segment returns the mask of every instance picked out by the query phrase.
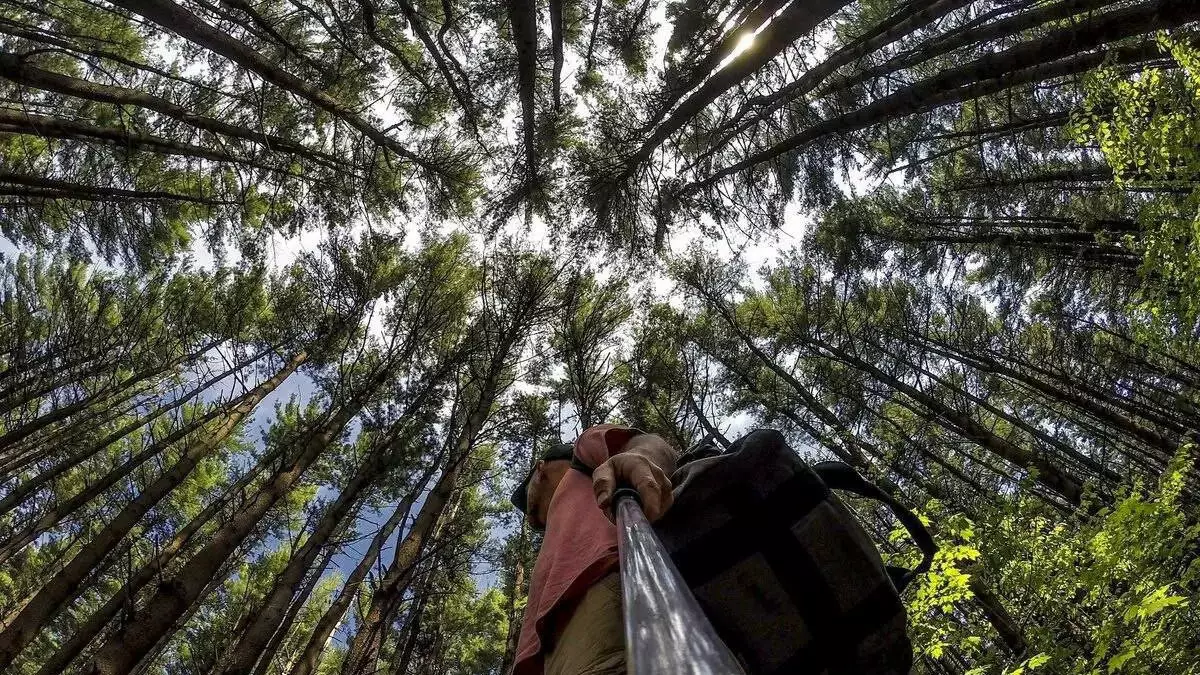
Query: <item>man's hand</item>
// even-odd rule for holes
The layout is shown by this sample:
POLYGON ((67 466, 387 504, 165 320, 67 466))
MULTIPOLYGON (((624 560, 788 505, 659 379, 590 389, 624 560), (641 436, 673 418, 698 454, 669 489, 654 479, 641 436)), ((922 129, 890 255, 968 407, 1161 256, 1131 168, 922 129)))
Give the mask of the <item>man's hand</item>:
POLYGON ((618 485, 627 484, 636 489, 641 499, 643 511, 651 523, 661 517, 673 503, 672 486, 667 474, 675 469, 676 454, 673 448, 658 436, 645 434, 634 437, 628 442, 623 450, 600 465, 593 471, 593 487, 598 506, 613 520, 611 499, 618 485))

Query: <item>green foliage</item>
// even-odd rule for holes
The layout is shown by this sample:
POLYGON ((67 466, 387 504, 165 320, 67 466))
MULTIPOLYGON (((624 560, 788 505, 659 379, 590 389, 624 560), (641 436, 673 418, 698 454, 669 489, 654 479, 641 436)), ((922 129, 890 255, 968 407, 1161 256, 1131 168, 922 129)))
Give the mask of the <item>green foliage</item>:
POLYGON ((938 660, 950 644, 977 664, 972 673, 1012 674, 1040 669, 1048 672, 1105 675, 1112 673, 1200 673, 1196 596, 1200 586, 1200 524, 1193 510, 1181 508, 1186 477, 1195 458, 1195 446, 1182 447, 1169 472, 1153 489, 1130 488, 1112 507, 1076 521, 1062 523, 1033 500, 1017 495, 975 522, 931 502, 927 511, 937 526, 941 549, 934 567, 907 598, 914 638, 924 654, 938 660), (1022 628, 1029 643, 1028 656, 1006 660, 972 604, 973 593, 968 582, 972 574, 979 574, 1013 602, 1008 608, 1022 628))
POLYGON ((1200 189, 1194 186, 1200 175, 1200 50, 1187 42, 1160 35, 1159 44, 1176 63, 1174 69, 1149 68, 1131 77, 1114 68, 1104 68, 1088 76, 1086 106, 1075 118, 1070 132, 1079 143, 1096 144, 1113 172, 1117 188, 1145 186, 1176 188, 1182 194, 1150 197, 1139 211, 1141 231, 1137 237, 1126 235, 1146 257, 1140 270, 1150 289, 1142 308, 1157 321, 1172 321, 1176 316, 1190 322, 1200 316, 1200 202, 1200 189))

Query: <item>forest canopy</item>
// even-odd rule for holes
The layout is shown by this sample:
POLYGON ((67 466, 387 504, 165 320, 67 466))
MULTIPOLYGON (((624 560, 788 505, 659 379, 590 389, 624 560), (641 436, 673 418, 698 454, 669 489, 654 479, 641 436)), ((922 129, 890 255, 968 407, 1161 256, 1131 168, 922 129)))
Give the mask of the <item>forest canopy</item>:
MULTIPOLYGON (((705 440, 725 445, 753 427, 779 428, 807 460, 841 459, 922 516, 941 547, 932 570, 904 594, 920 675, 1200 674, 1200 1, 1179 0, 2 0, 0 25, 0 672, 29 674, 480 675, 509 672, 539 539, 505 499, 543 450, 603 421, 657 433, 682 452, 705 440)), ((890 562, 911 565, 919 555, 887 512, 848 502, 890 562)))

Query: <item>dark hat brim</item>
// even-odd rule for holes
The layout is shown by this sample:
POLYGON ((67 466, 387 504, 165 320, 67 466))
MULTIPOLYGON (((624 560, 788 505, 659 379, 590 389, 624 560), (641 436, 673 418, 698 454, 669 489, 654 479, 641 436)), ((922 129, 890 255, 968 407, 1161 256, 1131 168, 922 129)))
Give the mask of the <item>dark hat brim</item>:
MULTIPOLYGON (((511 503, 522 513, 527 513, 528 503, 528 487, 535 470, 531 468, 510 496, 511 503)), ((564 443, 551 446, 541 457, 541 461, 570 460, 574 457, 574 445, 564 443)))

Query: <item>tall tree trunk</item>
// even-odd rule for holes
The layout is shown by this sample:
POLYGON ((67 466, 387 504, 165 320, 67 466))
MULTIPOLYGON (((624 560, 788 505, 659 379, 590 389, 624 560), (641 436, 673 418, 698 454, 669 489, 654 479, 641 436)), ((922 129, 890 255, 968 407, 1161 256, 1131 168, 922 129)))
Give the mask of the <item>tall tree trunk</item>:
POLYGON ((274 63, 230 36, 208 24, 182 6, 168 0, 114 0, 114 5, 135 13, 205 48, 234 62, 284 90, 305 99, 334 116, 342 120, 379 145, 433 173, 445 174, 444 170, 430 163, 385 134, 344 104, 280 68, 274 63))
POLYGON ((89 615, 86 620, 76 626, 71 636, 50 656, 45 660, 36 675, 59 675, 67 671, 69 665, 123 608, 129 608, 130 614, 140 591, 149 583, 160 576, 177 555, 189 545, 195 535, 219 513, 229 507, 247 486, 273 462, 279 453, 277 449, 259 461, 232 485, 225 490, 182 528, 162 548, 153 559, 143 564, 104 604, 89 615))
POLYGON ((38 198, 101 202, 145 202, 174 201, 212 206, 232 205, 238 202, 197 195, 191 195, 161 190, 135 190, 79 184, 42 177, 0 172, 0 183, 10 183, 21 187, 0 185, 0 194, 38 198))
POLYGON ((1052 22, 1057 22, 1075 15, 1100 9, 1117 4, 1120 0, 1065 0, 1028 11, 979 27, 950 33, 934 40, 930 40, 879 65, 829 83, 820 94, 824 95, 831 91, 843 89, 859 84, 867 80, 908 68, 966 46, 988 44, 1052 22))
MULTIPOLYGON (((407 675, 416 649, 417 641, 422 632, 421 625, 426 605, 431 594, 427 592, 419 594, 414 600, 405 624, 403 635, 404 639, 388 675, 407 675)), ((422 576, 428 577, 431 570, 427 568, 422 576)), ((501 673, 508 673, 505 669, 501 673)))
POLYGON ((1016 466, 1037 471, 1036 481, 1064 499, 1071 506, 1079 506, 1082 496, 1082 485, 1080 481, 1043 457, 1035 455, 1028 450, 994 434, 969 415, 951 407, 934 397, 901 380, 886 373, 874 365, 826 342, 810 339, 809 344, 818 351, 825 351, 836 359, 870 374, 877 381, 904 394, 934 414, 936 421, 951 430, 961 434, 967 439, 1016 466))
MULTIPOLYGON (((162 439, 137 452, 124 462, 106 473, 102 478, 78 493, 56 505, 17 533, 11 535, 0 544, 0 562, 5 561, 40 535, 56 526, 69 516, 127 476, 149 459, 156 456, 173 445, 214 420, 226 414, 231 407, 235 412, 253 395, 249 391, 227 406, 219 406, 181 426, 162 439)), ((193 450, 206 444, 202 444, 188 446, 193 450)))
MULTIPOLYGON (((479 384, 479 389, 447 454, 447 464, 434 487, 423 503, 411 529, 397 545, 393 559, 381 584, 372 597, 371 604, 347 650, 341 669, 342 675, 367 675, 373 672, 384 629, 398 606, 445 507, 456 487, 457 479, 467 462, 494 404, 504 387, 502 381, 509 356, 524 328, 518 324, 511 327, 500 337, 479 384)), ((537 302, 532 296, 524 301, 531 304, 537 302)), ((529 317, 520 317, 520 321, 528 321, 529 317)))
POLYGON ((794 2, 786 6, 778 16, 758 35, 754 49, 728 64, 710 77, 676 107, 651 134, 627 162, 619 182, 632 176, 659 146, 669 137, 680 129, 719 96, 770 61, 789 45, 810 31, 819 23, 847 4, 849 0, 812 0, 807 2, 794 2))
POLYGON ((514 571, 512 587, 509 593, 509 601, 507 611, 508 627, 501 669, 502 674, 510 673, 515 661, 516 651, 521 630, 522 618, 517 606, 526 584, 525 553, 528 546, 528 522, 523 518, 521 523, 519 538, 520 550, 515 552, 514 571))
POLYGON ((320 662, 321 656, 333 633, 358 593, 360 587, 378 557, 383 546, 400 524, 407 520, 413 506, 434 474, 439 462, 431 461, 421 479, 411 490, 376 534, 357 565, 347 578, 334 601, 319 620, 300 657, 292 667, 289 675, 313 675, 320 662))
POLYGON ((103 143, 119 147, 208 160, 219 162, 233 162, 266 169, 274 168, 253 160, 197 145, 179 142, 163 137, 134 133, 119 127, 102 126, 68 119, 30 113, 0 111, 0 128, 10 132, 16 132, 61 139, 103 143))
MULTIPOLYGON (((1122 400, 1113 398, 1090 388, 1086 383, 1070 382, 1070 389, 1065 389, 1052 383, 1010 367, 983 353, 966 353, 950 344, 932 337, 917 338, 922 346, 950 358, 961 359, 972 367, 982 371, 1000 375, 1022 384, 1044 396, 1049 400, 1062 402, 1077 408, 1104 424, 1128 434, 1161 451, 1161 457, 1169 459, 1178 447, 1177 443, 1150 429, 1140 426, 1127 416, 1105 406, 1106 404, 1125 409, 1130 413, 1134 412, 1124 406, 1122 400), (1092 401, 1089 396, 1098 396, 1101 402, 1092 401)), ((1167 420, 1154 420, 1160 424, 1167 420)), ((1178 433, 1183 429, 1172 428, 1178 433)))
MULTIPOLYGON (((270 640, 262 650, 262 654, 253 670, 253 675, 266 675, 278 653, 281 646, 290 632, 300 612, 304 607, 333 558, 340 548, 338 544, 326 546, 325 552, 321 560, 310 572, 309 579, 296 595, 270 640)), ((282 672, 282 665, 276 672, 282 672)))
POLYGON ((18 505, 31 494, 52 480, 114 443, 152 422, 156 419, 178 408, 227 377, 254 363, 267 352, 261 352, 233 366, 217 376, 206 381, 174 399, 171 403, 158 408, 121 427, 56 464, 50 469, 27 481, 0 500, 0 513, 7 512, 18 505))
POLYGON ((307 571, 332 534, 339 528, 366 490, 385 478, 394 466, 398 455, 420 429, 413 420, 427 404, 438 383, 433 380, 425 385, 422 392, 409 404, 378 447, 372 449, 369 457, 363 460, 355 474, 341 490, 333 504, 329 506, 303 546, 293 555, 287 566, 276 578, 275 585, 268 593, 225 660, 213 671, 222 675, 243 675, 250 672, 292 601, 297 589, 303 582, 307 571))
POLYGON ((224 441, 257 406, 260 401, 274 390, 307 360, 307 354, 302 351, 291 358, 281 370, 242 397, 224 416, 219 425, 198 442, 189 444, 174 465, 148 486, 98 533, 89 542, 67 565, 46 584, 34 599, 23 608, 17 619, 0 634, 0 668, 7 667, 17 655, 34 637, 39 629, 68 602, 84 590, 82 583, 87 576, 136 525, 147 512, 183 482, 197 464, 217 449, 224 441))
POLYGON ((478 136, 479 132, 474 112, 475 106, 472 100, 465 96, 447 62, 447 58, 429 33, 419 15, 410 0, 396 0, 410 28, 426 48, 426 53, 430 55, 471 127, 478 136))
POLYGON ((90 675, 124 675, 137 665, 173 627, 175 622, 198 600, 209 580, 252 531, 265 514, 298 483, 302 475, 363 408, 378 389, 390 379, 391 362, 380 365, 367 384, 348 401, 337 408, 326 422, 304 434, 298 441, 296 450, 281 470, 277 471, 255 496, 214 535, 209 543, 168 580, 164 581, 157 592, 133 621, 123 627, 98 649, 84 669, 90 675))
POLYGON ((14 442, 7 450, 5 460, 0 463, 0 475, 15 476, 27 467, 49 456, 55 455, 79 437, 89 435, 136 409, 140 406, 139 398, 158 388, 160 381, 148 381, 134 385, 132 390, 109 392, 94 398, 90 396, 91 404, 75 411, 84 413, 69 420, 72 414, 56 415, 58 411, 75 404, 68 404, 52 410, 46 414, 27 423, 16 421, 12 425, 16 430, 27 426, 39 426, 39 419, 54 416, 50 423, 14 442))
POLYGON ((132 105, 144 108, 183 122, 195 128, 234 138, 250 141, 270 150, 283 151, 328 167, 346 170, 345 163, 338 158, 284 137, 237 125, 218 119, 194 113, 168 100, 134 89, 97 83, 42 69, 28 63, 24 55, 0 51, 0 76, 21 84, 84 99, 122 105, 132 105))
POLYGON ((594 49, 599 28, 603 4, 603 0, 595 0, 594 8, 591 20, 591 27, 589 33, 588 43, 584 59, 584 73, 588 73, 594 70, 594 49))
POLYGON ((867 35, 852 41, 815 66, 807 70, 802 76, 768 95, 749 101, 757 108, 751 117, 724 134, 693 162, 692 167, 710 157, 718 150, 726 146, 730 141, 785 105, 810 92, 830 75, 839 69, 878 50, 963 7, 974 0, 923 0, 923 2, 905 6, 901 12, 882 23, 867 35))
POLYGON ((537 24, 536 7, 533 0, 511 0, 508 4, 508 14, 513 42, 517 57, 517 80, 522 113, 522 125, 524 156, 529 187, 536 186, 538 182, 538 166, 536 144, 537 127, 535 113, 535 95, 537 40, 537 24))
MULTIPOLYGON (((1120 39, 1186 24, 1200 17, 1200 6, 1190 0, 1155 0, 1126 9, 1106 13, 1082 26, 1055 31, 1040 39, 1027 42, 1001 52, 986 55, 960 67, 950 69, 879 99, 852 112, 824 120, 795 135, 715 172, 703 180, 684 187, 678 195, 685 195, 713 184, 720 179, 808 145, 827 135, 857 131, 880 121, 927 110, 1007 89, 1029 82, 1083 71, 1104 61, 1107 55, 1100 52, 1083 53, 1120 39)), ((1114 49, 1128 59, 1144 60, 1159 54, 1158 46, 1152 43, 1114 49)))
MULTIPOLYGON (((10 396, 8 392, 0 396, 0 400, 4 401, 0 406, 0 415, 5 415, 34 401, 70 382, 81 382, 100 374, 112 367, 112 363, 106 360, 90 363, 93 359, 88 359, 85 364, 91 363, 81 371, 70 373, 60 371, 53 376, 38 380, 35 388, 17 396, 18 387, 10 396)), ((0 181, 4 180, 4 175, 0 173, 0 181)))
POLYGON ((559 112, 561 108, 561 79, 564 62, 563 8, 561 0, 549 0, 548 5, 550 18, 552 58, 552 100, 555 113, 559 112))

